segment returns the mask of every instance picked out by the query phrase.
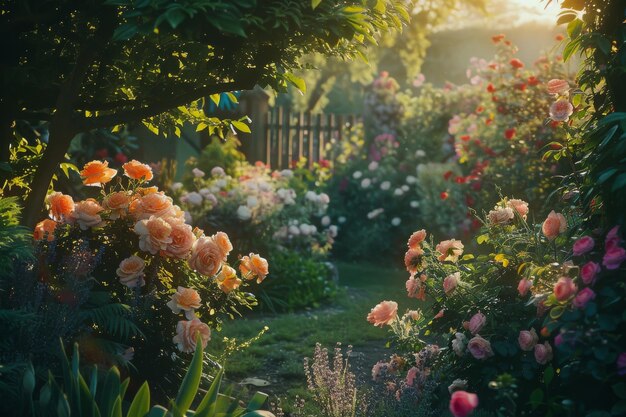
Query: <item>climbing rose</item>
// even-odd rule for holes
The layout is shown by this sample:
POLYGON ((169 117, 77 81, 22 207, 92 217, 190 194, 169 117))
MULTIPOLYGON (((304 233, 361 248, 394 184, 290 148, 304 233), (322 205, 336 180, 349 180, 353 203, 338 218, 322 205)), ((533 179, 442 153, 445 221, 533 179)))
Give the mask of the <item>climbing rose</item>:
POLYGON ((178 286, 176 293, 172 294, 171 299, 166 305, 171 309, 174 314, 179 314, 181 310, 185 312, 187 319, 192 319, 195 317, 193 311, 201 307, 201 298, 198 292, 194 289, 178 286))
POLYGON ((171 241, 167 246, 163 253, 165 255, 181 259, 185 259, 187 258, 196 239, 191 226, 185 223, 182 219, 174 218, 166 218, 165 220, 171 227, 170 237, 171 241))
POLYGON ((407 244, 410 249, 414 249, 418 248, 421 243, 425 240, 426 236, 426 231, 423 229, 413 233, 410 237, 407 244))
POLYGON ((108 161, 103 162, 94 160, 86 164, 83 169, 80 174, 83 179, 83 184, 90 186, 100 186, 110 181, 117 174, 117 170, 108 167, 108 161))
POLYGON ((132 179, 140 180, 149 181, 153 178, 153 173, 151 167, 136 160, 132 160, 123 165, 124 175, 132 179))
POLYGON ((225 259, 223 250, 218 245, 214 238, 203 236, 196 240, 192 246, 191 255, 188 261, 189 266, 193 269, 206 276, 212 277, 218 272, 222 264, 225 259))
POLYGON ((116 273, 121 283, 126 286, 131 288, 145 286, 144 275, 145 261, 140 257, 133 255, 121 261, 116 271, 116 273))
POLYGON ((228 293, 238 288, 241 284, 242 280, 238 278, 235 269, 227 265, 224 265, 221 270, 217 277, 218 286, 224 293, 228 293))
POLYGON ((150 218, 151 216, 162 217, 167 217, 174 216, 176 212, 176 208, 172 203, 172 199, 161 192, 155 192, 143 195, 139 198, 133 201, 129 207, 130 213, 138 220, 144 220, 150 218))
POLYGON ((515 211, 524 219, 528 218, 527 217, 528 211, 529 213, 528 203, 520 199, 512 199, 507 201, 507 206, 515 211))
POLYGON ((472 334, 476 334, 483 328, 486 323, 486 316, 479 312, 472 316, 472 317, 469 322, 468 329, 472 334))
POLYGON ((573 252, 574 256, 579 256, 585 254, 593 249, 595 244, 594 239, 589 236, 583 236, 574 243, 573 248, 573 252))
POLYGON ((576 285, 571 278, 567 277, 561 277, 554 286, 554 295, 558 301, 563 301, 567 300, 575 294, 577 289, 576 285))
POLYGON ((453 351, 454 351, 456 355, 460 357, 464 355, 467 342, 467 338, 466 337, 463 333, 457 332, 455 335, 455 339, 453 339, 451 343, 453 351))
POLYGON ((78 224, 81 230, 86 230, 92 227, 97 227, 103 224, 102 217, 98 214, 104 210, 104 208, 100 206, 96 200, 91 198, 86 200, 76 203, 74 210, 71 215, 72 219, 78 224))
POLYGON ((466 417, 470 415, 478 405, 478 396, 475 394, 466 392, 466 391, 459 390, 452 393, 449 405, 449 409, 454 417, 466 417))
POLYGON ((371 323, 375 326, 381 326, 387 325, 391 323, 397 318, 397 314, 398 304, 393 301, 384 301, 373 307, 367 317, 367 321, 371 323))
POLYGON ((553 355, 552 347, 548 342, 544 342, 544 344, 539 344, 535 345, 534 350, 534 355, 536 360, 538 364, 544 365, 552 359, 553 355))
POLYGON ((47 197, 47 201, 50 207, 49 213, 49 217, 53 220, 59 222, 63 222, 71 220, 71 214, 75 208, 75 204, 71 196, 63 194, 59 192, 54 192, 47 197))
POLYGON ((128 193, 123 191, 118 191, 120 192, 115 192, 108 195, 104 198, 102 204, 105 209, 111 212, 109 216, 110 219, 114 220, 125 216, 127 210, 131 202, 131 197, 128 193))
POLYGON ((513 209, 508 207, 504 208, 498 207, 493 210, 490 210, 487 217, 491 225, 505 225, 509 223, 509 221, 513 219, 515 215, 513 209))
POLYGON ((556 213, 552 210, 542 225, 542 231, 545 236, 550 240, 554 239, 561 233, 565 232, 567 229, 567 222, 564 216, 560 213, 556 213))
POLYGON ((45 219, 40 222, 35 226, 34 231, 34 235, 33 233, 34 240, 38 241, 46 238, 47 241, 51 241, 55 240, 54 231, 57 225, 55 221, 49 219, 45 219))
POLYGON ((561 95, 567 93, 569 90, 569 85, 567 81, 565 80, 557 79, 553 79, 547 82, 547 89, 549 94, 557 95, 561 95))
POLYGON ((489 341, 486 340, 479 335, 476 335, 469 341, 467 347, 470 352, 474 358, 481 360, 486 359, 494 355, 489 341))
POLYGON ((464 246, 462 242, 452 239, 443 241, 436 245, 436 250, 441 254, 438 258, 440 262, 447 261, 457 262, 459 257, 463 252, 464 246))
POLYGON ((180 351, 187 353, 193 352, 196 346, 196 336, 199 331, 201 338, 202 348, 204 349, 210 339, 210 330, 207 324, 203 323, 195 317, 193 320, 187 321, 179 321, 176 328, 177 332, 176 336, 174 336, 172 340, 177 346, 180 351))
POLYGON ((520 331, 518 338, 518 342, 521 349, 525 351, 529 351, 533 350, 538 341, 538 336, 534 328, 529 331, 525 330, 520 331))
POLYGON ((588 288, 584 288, 576 295, 572 303, 574 307, 579 308, 585 308, 588 302, 596 298, 596 294, 592 289, 588 288))
POLYGON ((408 250, 405 254, 404 260, 407 271, 412 274, 416 274, 421 267, 423 262, 423 251, 420 247, 416 247, 416 248, 408 250))
POLYGON ((171 233, 172 227, 168 222, 161 218, 152 216, 149 219, 138 221, 134 227, 134 231, 139 237, 139 246, 142 251, 149 252, 154 255, 158 253, 159 251, 167 249, 168 245, 172 243, 171 233))
POLYGON ((520 296, 525 296, 533 285, 532 281, 529 280, 525 278, 524 278, 519 281, 517 289, 520 296))
POLYGON ((626 249, 616 246, 611 248, 607 249, 603 257, 602 263, 607 269, 612 270, 619 268, 622 263, 626 258, 626 249))
POLYGON ((568 100, 564 99, 560 99, 553 103, 550 107, 549 113, 552 120, 558 122, 563 122, 568 120, 573 113, 573 106, 568 100))
POLYGON ((596 279, 597 274, 601 271, 600 265, 594 262, 590 261, 583 265, 580 273, 583 281, 586 285, 590 285, 594 283, 596 279))
POLYGON ((444 291, 446 295, 450 295, 456 288, 458 285, 460 281, 460 272, 455 273, 448 276, 444 279, 443 284, 444 291))
POLYGON ((268 261, 257 254, 250 253, 249 256, 244 256, 241 260, 240 266, 239 267, 243 277, 247 279, 252 279, 256 276, 257 283, 261 283, 269 273, 269 268, 268 261))

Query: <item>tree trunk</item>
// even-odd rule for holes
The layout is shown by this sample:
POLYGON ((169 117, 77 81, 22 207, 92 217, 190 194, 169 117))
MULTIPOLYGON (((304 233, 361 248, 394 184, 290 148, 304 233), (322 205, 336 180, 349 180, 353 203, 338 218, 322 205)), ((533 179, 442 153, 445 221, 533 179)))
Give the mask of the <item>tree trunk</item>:
POLYGON ((60 114, 56 114, 50 124, 49 131, 49 141, 32 181, 31 190, 26 200, 21 223, 25 226, 32 229, 36 223, 44 217, 43 211, 45 198, 54 174, 58 169, 63 160, 73 138, 79 131, 71 121, 69 117, 64 117, 60 114))

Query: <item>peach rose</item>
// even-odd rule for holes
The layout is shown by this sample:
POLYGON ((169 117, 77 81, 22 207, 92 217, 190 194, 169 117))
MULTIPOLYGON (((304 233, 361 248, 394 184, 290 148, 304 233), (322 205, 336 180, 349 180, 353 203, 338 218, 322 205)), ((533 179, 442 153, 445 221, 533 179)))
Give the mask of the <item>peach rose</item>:
POLYGON ((556 95, 563 95, 569 91, 569 85, 566 80, 556 79, 551 79, 547 84, 547 89, 549 94, 556 95))
POLYGON ((560 122, 568 121, 570 116, 573 114, 573 106, 568 100, 564 99, 559 99, 550 106, 549 113, 550 117, 553 121, 560 122))
POLYGON ((486 323, 486 316, 483 314, 479 312, 472 316, 469 322, 468 329, 472 334, 476 334, 483 328, 486 323))
POLYGON ((57 225, 55 221, 49 219, 45 219, 40 222, 35 226, 34 231, 34 240, 38 241, 46 238, 49 242, 55 240, 54 231, 57 225))
POLYGON ((238 288, 241 284, 242 280, 237 277, 237 274, 235 269, 227 265, 224 265, 221 270, 217 277, 218 286, 224 293, 228 293, 238 288))
POLYGON ((131 203, 129 212, 138 220, 143 220, 149 218, 150 216, 163 217, 168 217, 176 214, 172 203, 172 199, 161 192, 157 193, 153 193, 147 194, 136 199, 131 203))
POLYGON ((490 210, 487 217, 491 225, 505 225, 509 223, 515 217, 513 209, 508 207, 504 208, 498 207, 493 210, 490 210))
POLYGON ((419 270, 423 268, 424 264, 423 250, 419 246, 408 250, 405 254, 404 260, 407 271, 413 275, 415 275, 419 270))
POLYGON ((461 242, 454 239, 443 241, 436 245, 436 249, 441 255, 437 258, 442 262, 446 261, 457 262, 459 257, 463 252, 464 246, 461 242))
POLYGON ((172 340, 177 346, 179 350, 186 353, 190 353, 194 351, 196 347, 197 334, 199 333, 201 337, 202 349, 206 348, 211 334, 210 329, 207 324, 203 323, 199 319, 195 318, 188 321, 179 321, 176 329, 177 333, 172 340))
POLYGON ((163 253, 167 256, 173 257, 181 259, 185 259, 188 257, 191 250, 196 239, 192 227, 181 220, 177 218, 166 218, 164 219, 171 227, 171 231, 170 235, 171 241, 167 246, 163 253))
POLYGON ((544 344, 536 344, 534 348, 534 355, 536 360, 538 364, 544 365, 552 360, 553 354, 552 347, 548 342, 544 342, 544 344))
POLYGON ((53 192, 47 197, 47 201, 50 207, 49 212, 49 217, 53 220, 59 222, 64 222, 71 221, 71 215, 75 208, 75 204, 71 196, 62 194, 61 192, 53 192))
POLYGON ((223 254, 225 259, 231 251, 232 251, 233 247, 232 243, 231 243, 227 234, 223 232, 217 232, 213 237, 218 246, 222 251, 223 254))
POLYGON ((456 272, 456 273, 450 275, 445 278, 443 282, 443 286, 445 294, 449 296, 456 288, 458 285, 460 281, 460 272, 456 272))
POLYGON ((454 392, 453 392, 450 400, 449 407, 450 411, 454 417, 466 417, 470 415, 479 404, 478 397, 476 394, 465 392, 467 391, 459 390, 454 392))
POLYGON ((415 249, 419 247, 421 243, 425 240, 426 236, 426 231, 423 229, 413 233, 410 237, 407 244, 410 249, 415 249))
POLYGON ((104 223, 99 213, 105 209, 100 206, 96 200, 91 198, 77 203, 76 202, 74 210, 71 215, 73 220, 77 223, 82 230, 86 230, 92 227, 96 227, 100 226, 104 223))
POLYGON ((367 317, 367 321, 371 323, 375 326, 381 326, 387 325, 391 323, 397 319, 397 314, 398 304, 393 301, 384 301, 373 307, 367 317))
POLYGON ((542 225, 542 231, 545 236, 550 240, 555 239, 559 234, 564 233, 567 229, 567 222, 565 218, 561 213, 556 213, 553 209, 547 217, 542 225))
POLYGON ((133 255, 121 261, 119 266, 116 271, 117 276, 119 277, 120 283, 130 288, 141 287, 145 285, 144 275, 145 261, 140 257, 133 255))
POLYGON ((162 218, 152 216, 148 219, 139 221, 135 224, 134 231, 139 237, 139 246, 142 251, 148 252, 154 255, 162 250, 165 251, 172 242, 171 234, 172 226, 162 218))
POLYGON ((257 283, 261 283, 269 273, 267 260, 261 257, 257 254, 250 253, 250 255, 242 257, 241 262, 239 266, 240 271, 243 277, 248 280, 252 279, 256 276, 257 283))
POLYGON ((132 160, 126 163, 122 166, 124 170, 124 175, 132 179, 138 180, 149 181, 153 178, 153 173, 151 167, 136 160, 132 160))
POLYGON ((189 266, 193 269, 202 274, 211 277, 216 275, 225 259, 224 258, 224 254, 222 250, 212 237, 203 236, 196 240, 192 246, 191 255, 188 261, 189 266))
POLYGON ((171 309, 174 314, 178 314, 182 311, 185 311, 186 319, 191 320, 195 318, 194 310, 200 308, 201 304, 201 298, 198 292, 194 289, 179 286, 174 294, 172 294, 171 299, 166 305, 171 309))
POLYGON ((528 203, 520 199, 511 199, 507 201, 507 206, 515 211, 525 220, 526 220, 528 212, 529 212, 528 203))
POLYGON ((111 211, 109 218, 115 220, 126 215, 127 211, 132 199, 128 192, 120 191, 119 192, 115 192, 108 195, 103 199, 103 205, 104 209, 111 211))
POLYGON ((533 285, 532 281, 525 278, 524 278, 519 281, 517 289, 520 296, 525 296, 533 285))
POLYGON ((477 359, 482 360, 486 359, 494 355, 491 347, 490 342, 478 335, 469 340, 467 347, 472 356, 477 359))
POLYGON ((518 341, 520 348, 524 351, 529 351, 533 350, 539 339, 537 334, 534 328, 529 331, 525 330, 519 332, 518 341))
POLYGON ((558 301, 564 301, 569 299, 575 294, 577 290, 577 286, 571 278, 567 277, 561 277, 554 286, 554 295, 558 301))
POLYGON ((144 196, 151 194, 157 193, 159 192, 158 187, 154 186, 149 186, 151 187, 137 187, 135 191, 139 194, 139 195, 144 196))
POLYGON ((415 298, 419 300, 425 300, 425 287, 422 283, 426 281, 426 277, 423 273, 418 281, 413 275, 407 280, 405 285, 407 292, 407 296, 410 298, 415 298))
POLYGON ((95 160, 86 164, 80 174, 83 179, 83 184, 90 186, 100 186, 110 181, 117 174, 117 170, 108 167, 108 161, 95 161, 95 160))

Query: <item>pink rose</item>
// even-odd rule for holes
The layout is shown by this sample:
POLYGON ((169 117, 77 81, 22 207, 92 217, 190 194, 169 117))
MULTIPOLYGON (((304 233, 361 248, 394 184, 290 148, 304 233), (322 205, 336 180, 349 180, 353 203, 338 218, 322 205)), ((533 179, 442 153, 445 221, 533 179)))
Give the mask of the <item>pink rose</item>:
POLYGON ((189 353, 194 351, 196 347, 196 336, 199 331, 201 337, 202 347, 204 349, 210 339, 210 329, 207 324, 203 323, 199 319, 195 318, 193 320, 187 321, 179 321, 176 328, 177 334, 172 339, 175 344, 177 344, 178 349, 183 352, 189 353))
POLYGON ((621 240, 618 234, 619 228, 619 226, 614 226, 607 234, 605 238, 605 250, 607 250, 615 247, 619 245, 621 241, 621 240))
POLYGON ((603 257, 602 263, 607 269, 612 270, 618 269, 624 260, 626 260, 626 250, 618 246, 614 246, 614 247, 607 249, 603 257))
POLYGON ((381 327, 387 325, 391 323, 397 318, 397 314, 398 304, 392 301, 384 301, 373 307, 367 317, 368 322, 381 327))
POLYGON ((415 367, 411 367, 413 368, 410 368, 408 372, 407 371, 406 381, 405 381, 407 386, 413 386, 414 382, 419 370, 415 367))
POLYGON ((585 308, 588 302, 596 298, 596 294, 592 289, 588 288, 584 288, 576 295, 574 299, 572 304, 577 308, 585 308))
POLYGON ((576 293, 577 289, 576 285, 571 278, 567 277, 561 277, 554 286, 554 295, 558 301, 564 301, 570 298, 576 293))
POLYGON ((502 207, 498 207, 493 210, 489 211, 487 217, 491 225, 507 225, 510 221, 514 219, 515 215, 513 209, 509 207, 504 208, 502 207))
POLYGON ((591 285, 595 282, 597 274, 601 271, 600 265, 594 262, 590 261, 581 267, 581 277, 583 281, 586 285, 591 285))
POLYGON ((86 230, 92 227, 98 227, 103 225, 104 223, 99 213, 105 209, 94 199, 90 198, 83 201, 77 202, 71 215, 72 220, 78 224, 81 230, 86 230))
POLYGON ((423 229, 413 233, 410 237, 407 244, 408 248, 413 249, 419 247, 421 243, 425 240, 426 236, 426 231, 423 229))
POLYGON ((567 81, 566 80, 556 79, 551 79, 547 84, 547 89, 549 94, 557 95, 561 95, 568 92, 569 90, 569 85, 567 81))
POLYGON ((539 344, 535 345, 534 351, 534 355, 536 360, 538 364, 544 365, 552 360, 553 354, 552 347, 548 342, 544 342, 544 344, 539 344))
POLYGON ((565 232, 567 229, 567 222, 564 216, 560 213, 556 213, 553 209, 544 222, 542 226, 542 231, 545 236, 550 240, 554 239, 561 233, 565 232))
POLYGON ((457 262, 464 249, 464 245, 459 241, 457 241, 454 239, 443 241, 436 245, 436 249, 441 255, 437 258, 442 262, 446 261, 457 262))
POLYGON ((533 350, 538 341, 538 336, 534 328, 529 331, 525 330, 519 332, 518 341, 520 348, 524 351, 529 351, 533 350))
POLYGON ((450 295, 456 288, 458 285, 460 281, 460 272, 455 273, 448 276, 444 279, 443 284, 444 291, 446 295, 450 295))
POLYGON ((490 342, 478 335, 469 340, 467 347, 472 356, 477 359, 482 360, 486 359, 494 355, 491 347, 490 342))
POLYGON ((550 118, 555 121, 560 122, 567 121, 573 113, 573 106, 568 100, 564 99, 559 99, 551 105, 549 110, 550 118))
POLYGON ((519 281, 517 289, 520 296, 525 296, 533 285, 532 281, 529 280, 525 278, 524 278, 519 281))
POLYGON ((528 211, 529 213, 528 203, 522 200, 518 199, 512 199, 507 202, 507 206, 515 211, 525 220, 527 217, 528 211))
POLYGON ((454 392, 451 397, 449 405, 449 409, 454 417, 465 417, 471 414, 478 405, 478 396, 475 394, 466 392, 466 391, 459 390, 454 392))
POLYGON ((479 312, 472 316, 472 317, 469 322, 468 329, 472 334, 476 334, 477 333, 483 328, 486 323, 486 316, 479 312))
POLYGON ((584 254, 590 251, 594 248, 595 244, 594 239, 589 236, 583 236, 574 243, 573 248, 573 252, 574 256, 579 256, 584 254))

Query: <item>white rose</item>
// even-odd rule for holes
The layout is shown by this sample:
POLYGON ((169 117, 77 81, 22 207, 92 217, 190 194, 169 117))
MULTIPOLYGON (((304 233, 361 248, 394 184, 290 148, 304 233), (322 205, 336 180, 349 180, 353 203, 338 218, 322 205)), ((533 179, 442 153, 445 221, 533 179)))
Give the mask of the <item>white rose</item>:
POLYGON ((203 199, 202 195, 196 192, 189 192, 185 197, 186 202, 194 206, 198 206, 198 205, 202 204, 203 199))
POLYGON ((289 169, 285 169, 281 171, 280 170, 280 175, 284 178, 289 178, 293 177, 293 171, 289 169))
POLYGON ((354 179, 358 179, 362 177, 362 172, 360 171, 356 171, 353 173, 353 177, 354 179))
POLYGON ((205 172, 197 168, 195 168, 192 170, 192 174, 197 178, 201 178, 205 176, 205 172))
POLYGON ((342 224, 346 222, 347 219, 345 218, 347 217, 341 216, 338 219, 338 223, 342 224))
POLYGON ((289 233, 290 234, 296 236, 300 235, 300 230, 297 226, 293 225, 292 225, 288 227, 289 233))
POLYGON ((330 236, 334 238, 337 237, 338 233, 338 227, 335 225, 331 225, 328 230, 329 230, 329 232, 330 236))
POLYGON ((425 151, 424 151, 420 149, 415 152, 415 156, 419 158, 422 157, 426 156, 426 155, 425 151))
POLYGON ((331 220, 329 216, 324 216, 321 220, 321 225, 325 227, 329 226, 331 222, 331 220))
POLYGON ((419 206, 419 202, 415 200, 414 200, 410 202, 410 207, 413 208, 418 208, 419 206))
POLYGON ((221 189, 221 188, 225 188, 227 185, 227 183, 226 179, 218 179, 215 184, 221 189))
POLYGON ((212 168, 211 173, 212 176, 216 177, 220 177, 225 175, 225 173, 224 169, 218 166, 212 168))
POLYGON ((183 184, 179 182, 174 182, 176 183, 171 184, 170 189, 175 192, 179 190, 183 187, 183 184))
POLYGON ((206 198, 207 196, 207 195, 211 194, 211 191, 207 188, 203 188, 199 190, 199 192, 202 196, 206 198))
POLYGON ((402 189, 398 188, 397 187, 394 191, 394 196, 401 196, 405 193, 404 192, 402 189))
POLYGON ((315 202, 319 201, 318 200, 318 196, 315 192, 311 191, 307 191, 305 195, 305 198, 310 201, 315 202))
POLYGON ((258 206, 258 201, 257 197, 253 196, 248 196, 247 199, 246 204, 249 208, 253 208, 257 206, 258 206))
POLYGON ((361 182, 361 187, 365 189, 369 187, 371 184, 371 180, 368 178, 364 178, 361 182))
POLYGON ((250 209, 246 206, 242 206, 244 205, 238 207, 237 211, 237 215, 239 219, 244 221, 248 220, 252 217, 252 213, 250 209))
POLYGON ((381 190, 389 190, 391 186, 391 185, 390 181, 383 181, 380 186, 381 190))
POLYGON ((406 185, 402 185, 401 188, 403 192, 407 192, 409 191, 409 187, 405 184, 406 185))
POLYGON ((411 175, 410 175, 406 177, 406 183, 409 184, 415 184, 417 182, 417 178, 411 175))
POLYGON ((399 226, 401 223, 401 219, 399 217, 395 217, 391 220, 391 224, 394 226, 399 226))
POLYGON ((368 165, 368 169, 371 171, 375 171, 379 166, 378 162, 374 161, 373 161, 368 165))

